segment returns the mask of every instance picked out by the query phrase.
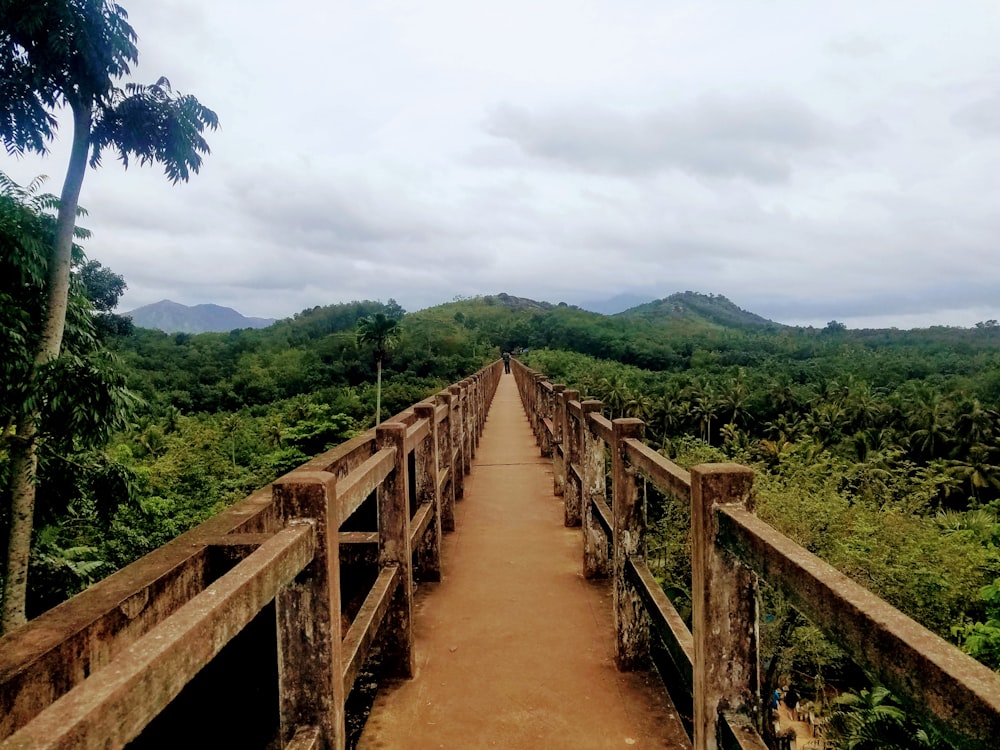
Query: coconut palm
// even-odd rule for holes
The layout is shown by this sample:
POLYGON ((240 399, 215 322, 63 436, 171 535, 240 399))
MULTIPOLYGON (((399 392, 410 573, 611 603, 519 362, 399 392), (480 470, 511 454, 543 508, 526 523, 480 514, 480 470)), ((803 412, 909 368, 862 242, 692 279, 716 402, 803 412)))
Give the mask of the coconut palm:
POLYGON ((978 500, 983 490, 1000 490, 1000 465, 994 464, 994 450, 988 446, 974 445, 963 459, 954 459, 946 461, 949 473, 963 482, 973 496, 978 500))
POLYGON ((358 320, 356 332, 357 341, 359 345, 372 345, 377 368, 376 414, 376 426, 380 425, 381 409, 381 387, 383 362, 394 347, 398 340, 401 331, 399 321, 388 316, 384 313, 377 313, 358 320))
POLYGON ((875 686, 871 690, 863 689, 858 693, 847 692, 835 699, 836 709, 832 722, 833 731, 843 746, 849 750, 884 750, 888 748, 904 748, 909 746, 910 735, 906 727, 906 714, 896 703, 890 691, 881 686, 875 686))
POLYGON ((998 418, 997 411, 984 407, 978 398, 965 399, 957 405, 955 424, 957 436, 962 446, 968 447, 978 444, 985 445, 992 444, 998 418))
POLYGON ((954 424, 951 405, 938 391, 929 386, 921 384, 913 387, 912 407, 909 411, 910 445, 918 456, 929 459, 946 455, 948 447, 952 444, 954 436, 954 424))
POLYGON ((719 414, 721 408, 715 390, 708 381, 702 380, 693 382, 687 389, 687 396, 690 400, 690 409, 691 415, 699 426, 699 433, 701 438, 710 445, 712 433, 712 422, 719 414))
POLYGON ((738 426, 742 424, 747 420, 748 415, 746 404, 749 394, 749 389, 746 383, 744 368, 739 368, 735 376, 724 381, 719 396, 719 406, 728 416, 728 423, 738 426))
POLYGON ((598 397, 609 410, 611 419, 624 416, 627 406, 634 396, 629 385, 623 377, 618 374, 600 378, 594 386, 598 397))

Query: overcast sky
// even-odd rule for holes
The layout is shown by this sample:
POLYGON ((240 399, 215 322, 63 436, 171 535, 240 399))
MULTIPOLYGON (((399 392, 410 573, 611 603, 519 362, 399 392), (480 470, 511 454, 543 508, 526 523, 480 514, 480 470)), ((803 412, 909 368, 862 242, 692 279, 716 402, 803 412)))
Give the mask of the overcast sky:
MULTIPOLYGON (((657 299, 684 289, 725 295, 739 306, 783 323, 822 325, 833 318, 854 326, 965 325, 1000 316, 1000 4, 994 0, 690 0, 314 0, 122 0, 139 35, 140 63, 133 79, 150 83, 161 75, 217 111, 223 126, 209 137, 213 153, 190 183, 173 187, 158 168, 122 168, 112 160, 86 176, 81 203, 89 210, 87 254, 125 276, 129 287, 122 310, 161 300, 230 305, 248 316, 285 317, 311 306, 363 299, 396 300, 410 311, 464 296, 500 293, 579 304, 631 293, 657 299)), ((20 181, 48 173, 48 190, 59 192, 71 134, 68 119, 51 155, 44 160, 0 158, 0 167, 20 181)))

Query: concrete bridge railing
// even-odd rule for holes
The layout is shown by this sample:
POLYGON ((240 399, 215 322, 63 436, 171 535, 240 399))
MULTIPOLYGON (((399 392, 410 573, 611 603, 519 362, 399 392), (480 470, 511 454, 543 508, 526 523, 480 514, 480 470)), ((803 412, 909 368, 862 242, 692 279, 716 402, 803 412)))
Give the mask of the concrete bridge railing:
POLYGON ((189 742, 201 711, 200 744, 227 747, 267 746, 274 739, 284 748, 345 747, 345 704, 372 646, 378 641, 384 670, 406 678, 413 674, 412 595, 414 581, 439 579, 441 533, 454 528, 454 501, 460 497, 503 368, 499 361, 348 442, 312 460, 168 544, 0 639, 0 748, 86 748, 171 746, 171 731, 189 742))
POLYGON ((685 471, 643 443, 643 422, 635 419, 605 419, 599 401, 588 400, 515 361, 511 362, 519 391, 543 455, 552 456, 555 493, 563 495, 566 526, 582 525, 584 574, 588 577, 612 576, 618 669, 633 670, 653 658, 668 684, 682 689, 671 691, 675 704, 693 725, 694 750, 766 748, 757 730, 765 703, 760 694, 758 579, 779 588, 791 603, 872 677, 954 736, 971 739, 992 748, 1000 734, 1000 677, 758 519, 754 514, 753 470, 736 464, 704 464, 685 471), (646 566, 641 487, 643 480, 651 482, 661 493, 691 507, 693 624, 690 631, 646 566), (607 488, 606 459, 610 454, 611 488, 607 488))

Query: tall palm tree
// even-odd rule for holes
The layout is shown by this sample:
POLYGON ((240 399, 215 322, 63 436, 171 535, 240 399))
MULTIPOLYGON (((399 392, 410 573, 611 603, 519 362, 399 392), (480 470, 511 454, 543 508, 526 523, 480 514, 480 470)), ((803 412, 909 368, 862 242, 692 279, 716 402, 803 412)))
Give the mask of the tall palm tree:
POLYGON ((626 407, 633 397, 632 391, 624 378, 618 374, 607 377, 603 377, 599 379, 595 386, 598 397, 609 409, 611 419, 624 415, 626 407))
MULTIPOLYGON (((0 0, 0 138, 9 154, 45 153, 59 124, 54 111, 67 104, 72 116, 73 134, 70 157, 58 207, 57 226, 49 260, 45 310, 28 386, 40 370, 60 356, 66 323, 74 231, 80 195, 87 166, 99 167, 104 149, 115 150, 125 167, 131 157, 142 164, 159 163, 174 184, 197 172, 209 147, 200 134, 219 125, 216 115, 192 96, 175 95, 164 77, 151 86, 126 84, 123 90, 118 83, 138 60, 137 36, 121 6, 109 0, 0 0)), ((39 410, 35 410, 19 429, 18 449, 11 454, 12 506, 1 626, 6 630, 24 622, 28 559, 34 511, 39 410)))
POLYGON ((356 332, 358 345, 372 345, 377 368, 376 426, 380 425, 381 409, 381 387, 383 362, 397 342, 401 331, 400 324, 397 319, 389 317, 384 313, 377 313, 358 320, 356 332))
POLYGON ((740 367, 736 375, 724 381, 719 397, 719 406, 728 413, 728 423, 738 426, 746 420, 748 414, 746 404, 749 394, 749 389, 746 383, 744 368, 740 367))
POLYGON ((717 394, 711 383, 706 380, 695 380, 686 390, 686 394, 690 401, 691 414, 699 426, 701 438, 710 445, 712 433, 712 422, 719 414, 721 407, 717 394))
POLYGON ((955 436, 952 405, 941 393, 931 386, 921 384, 912 388, 911 404, 907 412, 907 418, 910 430, 910 445, 918 457, 929 459, 946 456, 955 436))
POLYGON ((997 424, 998 416, 997 411, 984 407, 978 398, 963 399, 957 406, 955 424, 957 436, 962 446, 967 448, 978 444, 987 445, 994 443, 993 437, 997 424))

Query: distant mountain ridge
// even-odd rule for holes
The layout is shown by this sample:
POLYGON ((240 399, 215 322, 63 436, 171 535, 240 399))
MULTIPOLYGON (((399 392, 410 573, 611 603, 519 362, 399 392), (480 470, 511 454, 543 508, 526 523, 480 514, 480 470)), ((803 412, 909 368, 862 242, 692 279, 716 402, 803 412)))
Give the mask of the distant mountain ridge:
POLYGON ((244 316, 234 309, 213 304, 203 304, 188 306, 168 300, 162 300, 155 303, 143 306, 126 313, 137 327, 160 330, 169 333, 188 333, 225 332, 236 329, 251 328, 265 328, 274 323, 275 319, 251 317, 244 316))
MULTIPOLYGON (((531 312, 542 313, 568 307, 599 318, 614 319, 639 319, 651 324, 690 329, 694 327, 778 330, 787 327, 741 308, 722 295, 685 291, 609 314, 592 308, 601 306, 593 304, 588 307, 540 301, 508 294, 483 295, 444 305, 480 304, 489 307, 505 308, 518 313, 531 312)), ((265 328, 275 323, 275 319, 248 317, 231 308, 210 304, 187 306, 167 299, 126 312, 138 327, 161 330, 170 333, 226 332, 246 328, 265 328)), ((624 303, 638 298, 634 295, 622 294, 606 302, 605 309, 621 308, 624 303)))

